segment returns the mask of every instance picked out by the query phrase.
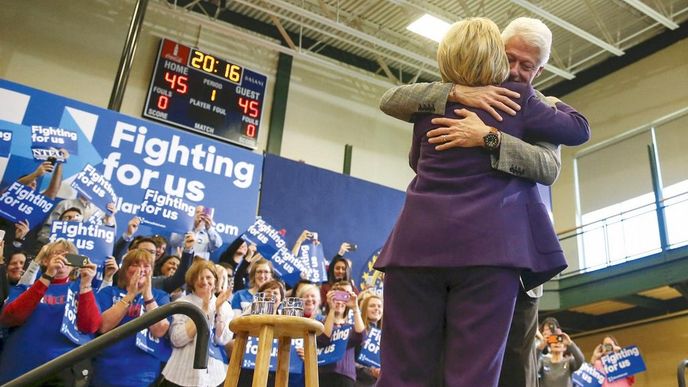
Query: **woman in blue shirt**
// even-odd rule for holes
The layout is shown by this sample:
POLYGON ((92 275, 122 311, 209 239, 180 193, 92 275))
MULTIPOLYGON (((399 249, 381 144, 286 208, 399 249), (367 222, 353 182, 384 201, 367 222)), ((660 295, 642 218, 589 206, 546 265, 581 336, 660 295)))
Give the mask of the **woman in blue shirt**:
MULTIPOLYGON (((162 362, 166 361, 172 350, 164 337, 169 327, 169 320, 163 320, 148 327, 146 334, 139 333, 126 338, 103 350, 94 360, 94 374, 93 385, 98 386, 145 386, 154 382, 160 373, 162 362)), ((102 313, 102 322, 99 332, 105 333, 138 317, 143 314, 169 302, 169 295, 165 292, 151 287, 154 258, 153 254, 143 249, 133 249, 125 255, 116 286, 110 286, 99 291, 96 297, 102 313)))

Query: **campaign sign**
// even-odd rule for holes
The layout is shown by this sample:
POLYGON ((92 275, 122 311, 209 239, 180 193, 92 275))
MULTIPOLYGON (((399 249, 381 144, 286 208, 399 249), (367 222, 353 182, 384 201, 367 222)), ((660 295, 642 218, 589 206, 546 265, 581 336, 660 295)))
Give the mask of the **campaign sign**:
POLYGON ((362 344, 360 352, 357 361, 361 364, 372 367, 381 368, 380 355, 380 350, 381 330, 377 328, 371 328, 362 344))
MULTIPOLYGON (((174 198, 180 198, 194 206, 200 205, 217 209, 214 216, 215 228, 225 242, 235 239, 255 221, 263 159, 261 155, 239 147, 185 131, 80 102, 4 80, 0 80, 0 130, 13 132, 10 156, 0 186, 8 186, 21 176, 36 169, 32 149, 32 126, 57 128, 77 133, 78 155, 72 154, 63 165, 63 181, 71 181, 89 164, 96 168, 111 184, 116 195, 117 224, 124 225, 138 213, 147 190, 152 189, 174 198)), ((142 224, 138 232, 142 235, 160 233, 158 227, 142 224)), ((48 179, 42 179, 40 190, 48 186, 48 179)), ((165 220, 165 226, 172 226, 173 221, 165 220)), ((224 249, 218 249, 215 253, 219 256, 224 249)))
POLYGON ((308 262, 307 279, 315 283, 327 282, 327 268, 326 270, 327 262, 324 253, 322 244, 309 241, 309 242, 302 244, 298 252, 298 258, 303 262, 308 262))
POLYGON ((164 230, 169 233, 176 232, 183 234, 193 229, 193 224, 195 209, 195 205, 178 197, 166 194, 162 191, 153 189, 147 189, 142 200, 137 213, 142 223, 153 226, 160 230, 164 230))
POLYGON ((76 176, 71 185, 77 192, 86 198, 103 211, 107 211, 106 206, 110 203, 115 203, 117 198, 113 187, 109 180, 104 178, 102 174, 97 171, 92 165, 86 164, 83 170, 76 176))
POLYGON ((583 365, 576 371, 572 375, 572 379, 574 386, 579 387, 601 387, 605 379, 605 375, 600 372, 594 368, 591 364, 587 363, 583 363, 583 365))
MULTIPOLYGON (((46 127, 37 125, 31 126, 31 149, 41 149, 45 150, 52 149, 56 150, 63 149, 67 151, 71 155, 76 155, 79 153, 78 136, 77 132, 61 128, 46 127)), ((50 155, 48 153, 37 151, 33 156, 38 160, 45 160, 44 155, 50 155)), ((61 152, 58 157, 54 154, 59 161, 64 161, 61 152)))
POLYGON ((0 216, 8 220, 12 223, 16 223, 20 221, 27 220, 31 229, 41 225, 47 217, 55 204, 53 200, 28 187, 14 181, 0 196, 0 216))
POLYGON ((628 346, 617 352, 613 352, 606 355, 601 358, 608 381, 611 382, 645 371, 646 367, 639 350, 637 346, 628 346))
POLYGON ((77 312, 76 294, 78 294, 79 290, 73 290, 71 286, 67 290, 67 299, 65 305, 65 309, 61 326, 60 332, 76 345, 81 345, 86 343, 92 339, 93 335, 89 334, 85 334, 79 331, 76 326, 77 312))
POLYGON ((49 239, 52 242, 60 238, 72 241, 79 251, 79 254, 87 256, 92 262, 102 268, 107 257, 112 255, 116 232, 114 227, 99 225, 93 223, 79 222, 54 221, 51 225, 51 231, 49 239))
POLYGON ((241 237, 248 242, 255 244, 258 252, 264 257, 273 263, 275 271, 278 273, 282 280, 293 287, 301 278, 301 272, 308 272, 308 267, 307 263, 296 257, 287 249, 285 241, 277 230, 263 220, 260 216, 255 221, 241 237))
POLYGON ((330 343, 325 346, 317 348, 317 356, 318 360, 317 362, 318 366, 337 362, 343 357, 346 351, 350 334, 353 328, 349 323, 333 330, 330 339, 330 343))
MULTIPOLYGON (((249 369, 255 369, 259 340, 257 337, 250 336, 247 340, 246 349, 243 357, 242 368, 249 369)), ((296 340, 292 340, 290 352, 290 358, 289 373, 301 373, 302 362, 296 351, 296 347, 300 346, 303 347, 303 340, 300 338, 300 345, 296 340)), ((277 371, 277 366, 278 340, 274 339, 270 355, 269 371, 277 371)))
POLYGON ((0 130, 0 157, 8 157, 10 153, 11 146, 12 140, 12 133, 13 132, 9 131, 0 130))

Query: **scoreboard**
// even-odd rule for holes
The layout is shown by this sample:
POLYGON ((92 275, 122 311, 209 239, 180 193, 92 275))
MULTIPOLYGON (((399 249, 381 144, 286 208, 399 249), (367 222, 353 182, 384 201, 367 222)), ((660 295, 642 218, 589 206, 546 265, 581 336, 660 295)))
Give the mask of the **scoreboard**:
POLYGON ((206 135, 253 149, 257 146, 257 140, 261 122, 267 77, 229 61, 167 39, 162 39, 143 113, 145 117, 198 132, 206 135))

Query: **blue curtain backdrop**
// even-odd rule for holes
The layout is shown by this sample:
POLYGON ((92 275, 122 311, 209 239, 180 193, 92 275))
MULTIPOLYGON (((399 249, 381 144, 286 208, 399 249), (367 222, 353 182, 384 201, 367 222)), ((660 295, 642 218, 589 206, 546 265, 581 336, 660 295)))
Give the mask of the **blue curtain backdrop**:
POLYGON ((269 154, 264 158, 259 215, 276 228, 286 230, 285 238, 291 248, 303 229, 317 232, 324 248, 325 255, 329 260, 336 254, 342 241, 350 242, 358 245, 358 250, 345 255, 353 261, 353 277, 359 284, 362 271, 371 255, 382 246, 394 225, 403 204, 404 192, 269 154))

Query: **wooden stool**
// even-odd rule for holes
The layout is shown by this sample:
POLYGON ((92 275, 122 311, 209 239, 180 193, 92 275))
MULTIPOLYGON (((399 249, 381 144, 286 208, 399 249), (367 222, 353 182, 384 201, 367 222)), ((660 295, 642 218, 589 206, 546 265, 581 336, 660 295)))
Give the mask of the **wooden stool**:
POLYGON ((267 385, 271 350, 274 338, 278 338, 278 358, 275 387, 287 387, 288 383, 291 342, 291 338, 304 338, 304 357, 305 387, 318 387, 318 372, 315 336, 323 332, 323 324, 310 318, 275 315, 248 315, 235 318, 230 324, 230 328, 235 334, 235 341, 224 387, 237 387, 244 355, 246 348, 248 336, 258 337, 259 341, 252 387, 263 387, 267 385))

